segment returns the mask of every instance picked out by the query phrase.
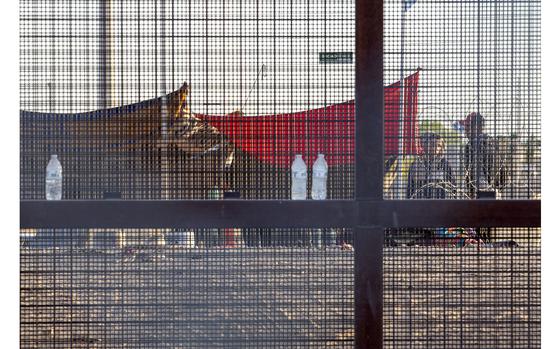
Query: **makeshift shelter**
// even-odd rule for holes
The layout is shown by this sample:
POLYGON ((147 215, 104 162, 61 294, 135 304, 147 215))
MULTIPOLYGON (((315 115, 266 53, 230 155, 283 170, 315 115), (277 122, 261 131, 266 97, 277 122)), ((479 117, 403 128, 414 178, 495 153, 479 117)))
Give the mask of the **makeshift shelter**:
MULTIPOLYGON (((205 199, 213 189, 240 191, 241 198, 266 199, 289 199, 290 177, 289 166, 296 153, 302 153, 310 168, 318 152, 325 153, 329 167, 328 198, 348 199, 353 197, 354 177, 354 101, 348 101, 315 109, 293 113, 251 117, 236 113, 221 116, 191 113, 187 100, 190 89, 186 83, 181 88, 165 96, 125 106, 83 113, 67 114, 21 111, 21 185, 22 199, 44 199, 44 173, 50 154, 58 154, 63 167, 63 199, 94 199, 119 197, 125 199, 205 199)), ((406 154, 418 153, 417 138, 417 89, 419 72, 405 78, 405 86, 401 89, 399 81, 387 87, 385 95, 386 135, 385 146, 387 155, 398 154, 400 90, 404 91, 403 132, 403 149, 406 154)))
MULTIPOLYGON (((354 100, 344 102, 315 109, 291 113, 260 116, 245 116, 241 113, 234 113, 223 116, 194 113, 197 118, 207 121, 213 126, 229 137, 238 148, 262 161, 284 167, 289 167, 295 154, 302 154, 307 164, 315 160, 317 153, 325 153, 328 164, 336 166, 354 162, 355 104, 354 100)), ((385 88, 385 155, 399 155, 399 141, 403 142, 403 154, 417 154, 419 150, 418 140, 417 105, 417 91, 419 71, 405 78, 404 86, 402 90, 399 81, 385 88), (402 138, 399 134, 400 90, 404 92, 403 98, 404 110, 402 122, 403 128, 402 138)))
POLYGON ((184 84, 181 88, 165 96, 129 105, 83 113, 68 114, 21 111, 21 185, 22 199, 44 199, 45 170, 50 154, 57 154, 63 166, 63 199, 95 199, 119 197, 125 199, 160 199, 166 194, 166 198, 205 198, 205 188, 222 187, 224 163, 232 149, 223 135, 209 125, 189 117, 189 111, 184 109, 189 91, 188 85, 184 84))

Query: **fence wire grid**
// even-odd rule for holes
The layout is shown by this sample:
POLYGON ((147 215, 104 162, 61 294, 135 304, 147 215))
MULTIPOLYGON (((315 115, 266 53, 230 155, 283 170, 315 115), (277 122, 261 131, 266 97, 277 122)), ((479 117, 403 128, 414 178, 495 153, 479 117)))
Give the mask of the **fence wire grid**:
POLYGON ((540 260, 540 229, 502 228, 470 229, 466 228, 439 228, 387 230, 384 251, 384 348, 540 348, 541 295, 540 260))
MULTIPOLYGON (((291 199, 292 161, 300 153, 307 166, 307 198, 311 198, 313 163, 323 153, 328 164, 327 199, 355 199, 355 140, 356 8, 353 0, 143 0, 114 2, 97 0, 20 0, 20 200, 45 200, 45 170, 51 154, 57 154, 63 169, 63 200, 116 199, 131 200, 220 199, 281 200, 291 199)), ((192 348, 349 348, 355 346, 354 229, 287 229, 256 227, 249 229, 86 229, 20 229, 20 345, 25 348, 187 347, 192 348)), ((384 198, 394 200, 439 199, 540 199, 540 0, 384 0, 384 98, 384 198)), ((536 348, 540 346, 540 228, 418 228, 386 229, 383 250, 383 342, 385 348, 536 348)))
MULTIPOLYGON (((290 165, 296 154, 302 154, 310 170, 319 153, 324 153, 330 166, 329 198, 346 199, 354 197, 354 5, 352 1, 291 3, 279 1, 270 3, 212 1, 181 3, 166 1, 127 3, 93 2, 21 2, 21 44, 22 198, 42 199, 43 171, 50 154, 57 153, 69 175, 64 178, 65 198, 101 198, 111 194, 130 199, 210 198, 212 189, 239 191, 245 199, 289 199, 290 165)), ((386 198, 475 198, 488 195, 506 199, 540 198, 540 3, 536 1, 421 1, 408 8, 401 0, 385 1, 385 110, 386 198)))
POLYGON ((247 348, 289 347, 294 348, 353 348, 353 260, 352 231, 348 229, 270 229, 267 235, 252 229, 233 229, 155 229, 131 230, 83 229, 22 231, 21 266, 21 346, 27 348, 120 348, 124 347, 247 348))
POLYGON ((329 167, 329 199, 353 199, 354 163, 354 1, 294 3, 290 1, 139 1, 135 2, 85 1, 22 1, 20 6, 22 163, 21 192, 24 199, 43 199, 44 170, 50 154, 57 154, 65 171, 63 197, 67 199, 98 199, 108 196, 118 196, 124 199, 212 199, 215 191, 234 190, 244 199, 290 199, 290 166, 296 154, 301 154, 310 170, 319 153, 325 154, 329 167))
POLYGON ((401 81, 405 84, 394 86, 403 90, 402 96, 386 101, 385 125, 387 142, 399 152, 386 155, 385 197, 391 199, 464 199, 487 198, 516 199, 539 199, 540 193, 540 1, 451 1, 443 0, 413 1, 385 0, 384 5, 384 78, 386 85, 401 81), (390 109, 401 109, 400 113, 387 113, 387 102, 390 109), (417 82, 409 81, 406 77, 417 74, 417 82))
MULTIPOLYGON (((310 347, 351 348, 354 344, 354 250, 352 229, 270 229, 267 235, 256 229, 93 229, 21 230, 21 345, 26 348, 83 347, 111 348, 124 346, 141 347, 310 347)), ((384 343, 386 348, 460 348, 538 348, 540 344, 540 231, 536 229, 490 228, 483 234, 468 228, 387 230, 385 234, 384 261, 384 343)))

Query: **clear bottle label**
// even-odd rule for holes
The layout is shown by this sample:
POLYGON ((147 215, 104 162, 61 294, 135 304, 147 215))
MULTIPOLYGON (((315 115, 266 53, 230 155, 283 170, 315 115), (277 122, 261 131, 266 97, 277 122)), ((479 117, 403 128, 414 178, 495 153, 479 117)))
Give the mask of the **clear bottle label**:
POLYGON ((315 177, 326 177, 327 175, 327 171, 325 170, 314 170, 313 173, 315 177))

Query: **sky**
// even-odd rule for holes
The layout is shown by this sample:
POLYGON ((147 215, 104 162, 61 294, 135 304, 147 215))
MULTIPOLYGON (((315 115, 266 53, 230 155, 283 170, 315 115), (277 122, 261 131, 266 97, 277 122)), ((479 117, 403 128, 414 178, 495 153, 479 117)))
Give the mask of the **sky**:
MULTIPOLYGON (((354 52, 354 0, 293 1, 287 0, 225 0, 113 1, 111 12, 111 106, 133 103, 172 92, 186 82, 193 88, 189 102, 194 111, 212 114, 224 114, 240 109, 248 116, 299 111, 354 99, 354 64, 320 64, 320 52, 354 52)), ((487 117, 490 134, 537 136, 540 131, 540 3, 532 0, 484 1, 438 0, 418 0, 402 17, 401 0, 386 0, 384 9, 385 81, 387 85, 422 67, 419 89, 419 112, 421 120, 440 120, 449 125, 472 111, 479 111, 487 117)), ((22 109, 38 111, 73 112, 93 110, 100 107, 99 88, 99 1, 90 0, 40 1, 22 0, 20 8, 20 100, 22 109)))

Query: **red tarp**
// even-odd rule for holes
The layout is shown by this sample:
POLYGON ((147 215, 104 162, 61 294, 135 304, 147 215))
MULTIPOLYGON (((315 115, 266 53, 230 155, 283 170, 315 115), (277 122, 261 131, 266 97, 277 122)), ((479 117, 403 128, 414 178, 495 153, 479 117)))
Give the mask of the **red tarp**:
MULTIPOLYGON (((206 121, 229 137, 237 147, 265 162, 286 167, 292 163, 295 154, 303 154, 305 160, 309 165, 316 159, 317 153, 325 153, 328 165, 336 165, 354 162, 354 129, 355 107, 354 100, 321 108, 293 113, 261 116, 245 116, 235 113, 224 116, 197 114, 193 115, 206 121)), ((419 71, 405 78, 404 95, 404 127, 403 134, 405 154, 416 154, 418 150, 417 93, 419 71)), ((385 88, 385 155, 398 154, 400 82, 396 82, 385 88)))

